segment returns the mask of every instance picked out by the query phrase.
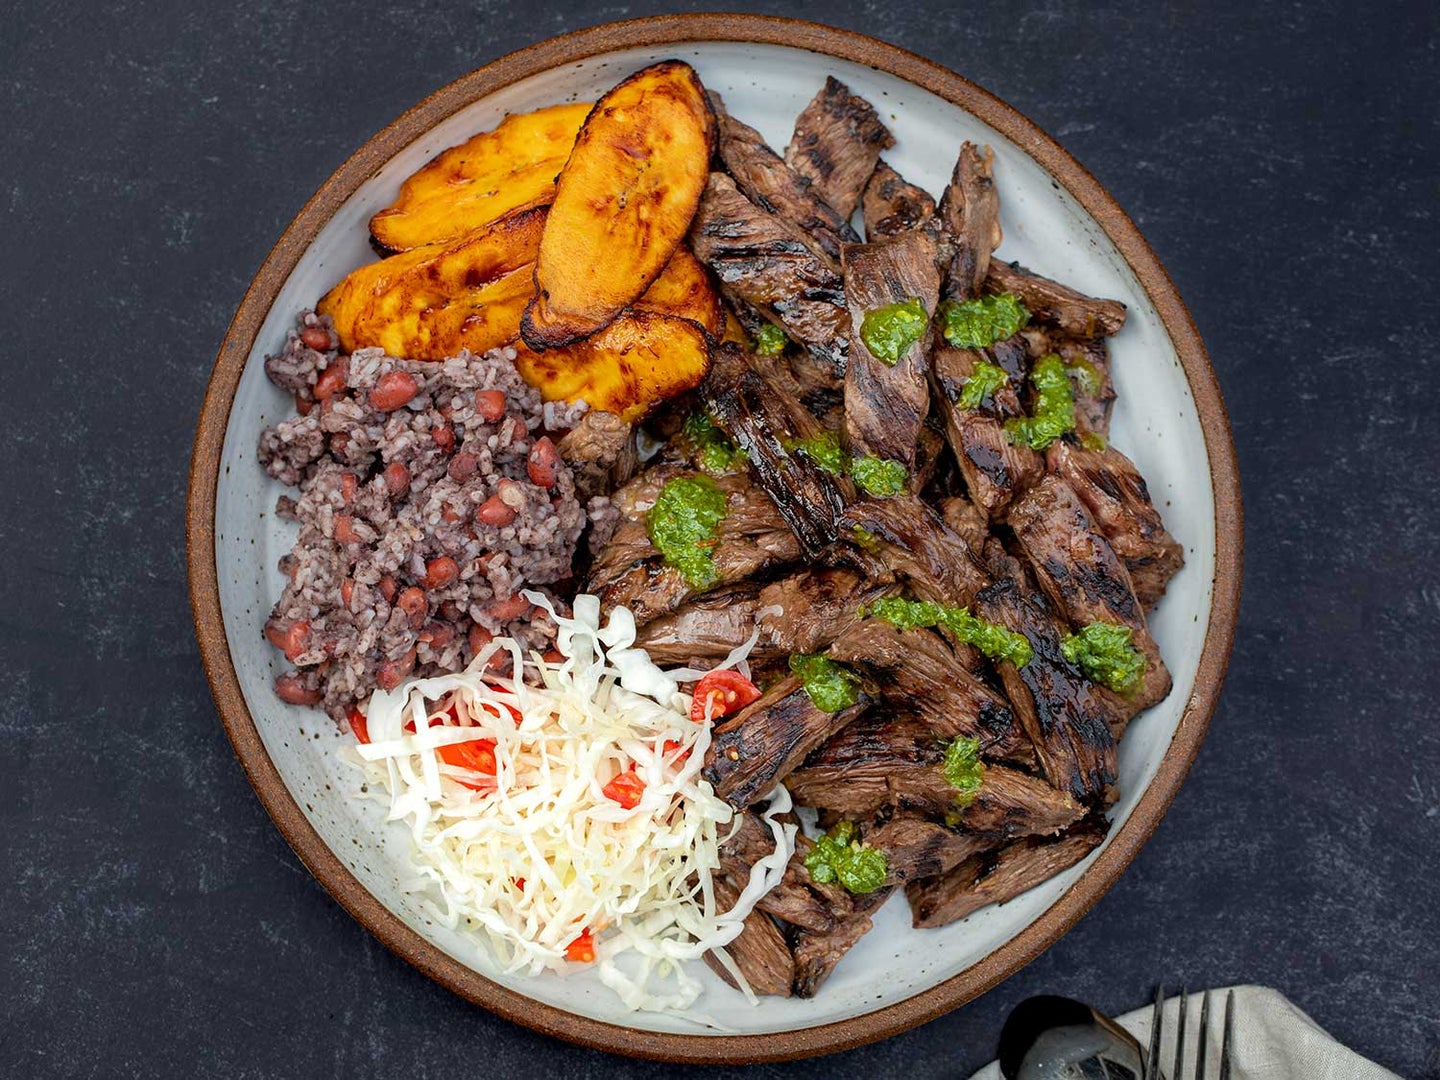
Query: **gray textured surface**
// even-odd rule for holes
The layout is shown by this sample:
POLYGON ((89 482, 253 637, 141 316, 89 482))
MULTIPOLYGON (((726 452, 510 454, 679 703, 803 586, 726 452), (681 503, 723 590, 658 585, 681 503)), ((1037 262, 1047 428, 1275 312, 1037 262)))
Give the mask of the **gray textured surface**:
MULTIPOLYGON (((572 1049, 501 1022, 441 990, 379 947, 304 871, 261 809, 230 751, 204 685, 185 601, 182 512, 189 439, 212 355, 248 280, 291 215, 353 148, 413 101, 482 62, 559 30, 657 10, 648 5, 371 4, 254 2, 233 9, 126 2, 63 7, 26 0, 0 18, 0 388, 6 491, 0 535, 5 604, 0 635, 0 1075, 410 1076, 663 1076, 667 1070, 572 1049)), ((1129 209, 1170 269, 1207 339, 1232 410, 1248 505, 1246 602, 1231 675, 1209 739, 1168 819, 1117 887, 1052 951, 988 996, 915 1032, 834 1059, 755 1070, 770 1076, 958 1076, 987 1058, 1007 1009, 1035 991, 1069 992, 1116 1012, 1138 1005, 1157 976, 1199 985, 1249 980, 1278 986, 1349 1044, 1409 1077, 1440 1076, 1440 676, 1436 384, 1437 15, 1420 4, 1350 15, 1338 4, 1141 6, 1036 4, 892 5, 831 0, 782 10, 879 34, 951 66, 1003 96, 1058 137, 1129 209)))

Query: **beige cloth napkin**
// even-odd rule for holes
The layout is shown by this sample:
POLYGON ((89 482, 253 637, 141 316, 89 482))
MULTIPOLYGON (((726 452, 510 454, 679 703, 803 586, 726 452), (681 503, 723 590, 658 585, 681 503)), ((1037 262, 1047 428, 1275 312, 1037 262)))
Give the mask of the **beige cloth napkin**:
MULTIPOLYGON (((1258 986, 1235 986, 1235 1006, 1232 1080, 1401 1080, 1393 1073, 1365 1059, 1334 1040, 1309 1017, 1276 990, 1258 986)), ((1211 1038, 1207 1054, 1211 1075, 1217 1075, 1226 989, 1211 991, 1211 1038)), ((1171 998, 1165 1003, 1161 1057, 1167 1077, 1173 1056, 1179 998, 1171 998)), ((1148 1048, 1151 1026, 1151 1006, 1119 1016, 1118 1022, 1148 1048)), ((1191 1024, 1187 1032, 1187 1043, 1193 1048, 1198 1026, 1199 1004, 1192 1000, 1190 1008, 1191 1024)), ((992 1063, 973 1075, 972 1080, 1001 1080, 998 1064, 992 1063)))

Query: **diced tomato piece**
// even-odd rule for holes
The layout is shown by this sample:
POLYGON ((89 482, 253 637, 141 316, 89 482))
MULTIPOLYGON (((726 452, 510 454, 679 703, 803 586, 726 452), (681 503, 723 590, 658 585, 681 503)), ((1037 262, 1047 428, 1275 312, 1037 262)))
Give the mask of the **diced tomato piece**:
MULTIPOLYGON (((496 743, 492 740, 481 739, 473 741, 440 746, 436 751, 441 760, 450 765, 492 778, 498 770, 495 755, 496 743)), ((473 790, 487 790, 493 785, 486 783, 476 783, 457 778, 457 782, 473 790)))
POLYGON ((523 891, 525 887, 526 879, 523 877, 512 878, 512 883, 516 889, 523 891))
POLYGON ((616 802, 624 809, 631 809, 639 804, 646 784, 634 773, 632 765, 631 770, 617 776, 604 786, 602 792, 608 798, 616 802))
POLYGON ((566 947, 566 958, 573 962, 586 963, 593 962, 596 958, 594 937, 588 927, 566 947))
POLYGON ((358 743, 366 744, 370 742, 367 717, 359 708, 352 708, 348 716, 349 725, 358 743))
POLYGON ((696 685, 691 708, 691 720, 697 723, 705 722, 708 713, 711 720, 737 712, 760 698, 762 693, 755 684, 735 671, 727 669, 708 672, 696 685))
MULTIPOLYGON (((667 758, 682 748, 683 744, 675 740, 665 740, 662 744, 662 756, 667 758)), ((683 753, 678 756, 677 761, 683 761, 688 758, 690 751, 687 747, 683 753)))

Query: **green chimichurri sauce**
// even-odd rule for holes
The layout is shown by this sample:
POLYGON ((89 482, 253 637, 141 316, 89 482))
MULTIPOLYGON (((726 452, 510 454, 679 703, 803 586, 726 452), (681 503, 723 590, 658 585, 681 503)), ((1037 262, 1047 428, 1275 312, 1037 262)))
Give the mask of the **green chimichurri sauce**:
POLYGON ((1066 367, 1066 373, 1072 380, 1081 393, 1089 396, 1098 395, 1103 388, 1104 382, 1102 374, 1094 364, 1084 358, 1077 358, 1072 364, 1066 367))
POLYGON ((1099 432, 1087 432, 1080 436, 1080 445, 1085 449, 1098 452, 1106 450, 1107 444, 1106 439, 1099 432))
POLYGON ((1122 695, 1130 695, 1138 689, 1148 666, 1146 657, 1131 645, 1133 634, 1132 628, 1095 621, 1061 642, 1062 653, 1069 662, 1075 665, 1092 681, 1122 695))
POLYGON ((835 713, 854 705, 859 701, 860 679, 853 671, 822 655, 797 653, 790 656, 788 661, 790 669, 802 682, 807 693, 816 707, 825 712, 835 713))
POLYGON ((765 357, 772 357, 781 355, 789 343, 788 337, 782 329, 772 324, 767 323, 760 326, 755 333, 752 350, 755 355, 765 357))
POLYGON ((983 784, 985 767, 979 758, 979 743, 977 739, 961 736, 956 738, 947 746, 941 770, 946 780, 957 792, 955 802, 961 808, 971 805, 983 784))
POLYGON ((1052 441, 1075 429, 1074 400, 1070 383, 1063 363, 1057 355, 1051 353, 1037 361, 1030 375, 1030 380, 1036 391, 1032 415, 1028 417, 1010 419, 1005 422, 1005 428, 1011 441, 1039 451, 1049 446, 1052 441))
POLYGON ((843 821, 817 839, 803 862, 815 882, 822 884, 838 881, 851 894, 863 894, 872 892, 884 884, 888 871, 888 860, 883 852, 856 840, 856 827, 853 822, 843 821))
POLYGON ((939 311, 943 336, 953 347, 970 349, 985 348, 1010 337, 1024 327, 1029 321, 1029 312, 1015 294, 1004 293, 960 302, 947 302, 941 305, 939 311))
POLYGON ((825 472, 838 476, 844 476, 849 466, 849 458, 840 444, 838 436, 832 432, 826 431, 807 439, 791 440, 785 443, 786 450, 803 454, 825 472))
POLYGON ((867 312, 862 320, 860 334, 865 346, 875 358, 892 367, 900 358, 924 333, 929 321, 928 313, 918 298, 911 298, 867 312))
POLYGON ((851 465, 851 475, 856 484, 869 495, 879 498, 891 497, 903 493, 907 488, 909 476, 904 464, 896 461, 868 455, 854 459, 851 465))
POLYGON ((676 568, 693 588, 704 589, 714 584, 718 577, 711 552, 718 527, 727 512, 726 494, 706 476, 674 477, 662 488, 653 507, 646 514, 646 527, 651 542, 668 564, 676 568))
POLYGON ((902 630, 940 626, 954 634, 956 638, 972 645, 996 662, 1009 661, 1022 668, 1032 659, 1033 649, 1027 638, 1020 634, 970 614, 969 608, 889 596, 873 603, 862 613, 872 617, 883 618, 902 630))
POLYGON ((958 401, 959 408, 970 410, 978 409, 983 402, 1008 382, 1008 375, 1002 368, 987 361, 982 360, 977 362, 971 375, 965 382, 958 401))
POLYGON ((747 459, 746 453, 732 442, 715 424, 709 414, 698 410, 687 418, 682 429, 682 437, 689 444, 692 458, 697 466, 709 473, 721 475, 742 466, 747 459))

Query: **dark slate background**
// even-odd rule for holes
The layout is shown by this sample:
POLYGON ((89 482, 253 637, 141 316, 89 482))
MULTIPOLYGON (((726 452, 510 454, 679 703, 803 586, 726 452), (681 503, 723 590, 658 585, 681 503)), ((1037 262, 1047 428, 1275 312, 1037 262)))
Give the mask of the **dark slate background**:
MULTIPOLYGON (((260 807, 231 753, 202 676, 186 601, 182 512, 191 432, 212 358, 245 286, 290 217, 352 150, 411 103, 472 68, 551 34, 662 7, 409 0, 405 3, 205 5, 124 0, 68 6, 24 0, 0 15, 0 439, 5 466, 0 528, 0 1076, 328 1076, 662 1076, 668 1070, 572 1048, 502 1022, 438 988, 381 947, 307 875, 260 807)), ((1265 4, 894 3, 805 0, 752 6, 871 32, 951 66, 1013 103, 1063 142, 1130 211, 1171 271, 1207 340, 1231 409, 1244 479, 1248 540, 1244 609, 1228 685, 1193 774, 1151 843, 1100 905, 1041 959, 984 998, 915 1032, 835 1058, 754 1070, 769 1077, 962 1076, 989 1057, 1007 1009, 1037 991, 1071 993, 1115 1012, 1138 1006, 1159 977, 1199 986, 1249 981, 1276 985, 1344 1041, 1408 1077, 1440 1077, 1440 677, 1437 404, 1437 14, 1426 5, 1265 4)))

